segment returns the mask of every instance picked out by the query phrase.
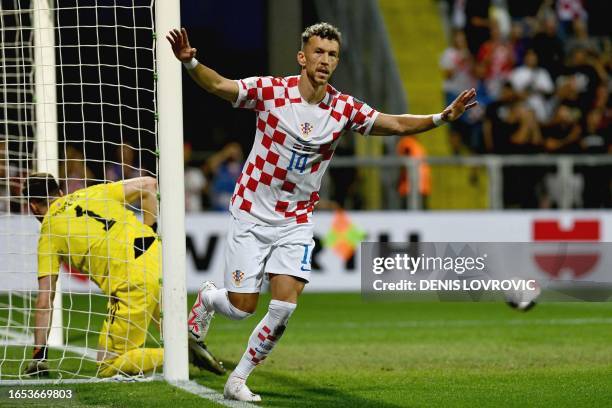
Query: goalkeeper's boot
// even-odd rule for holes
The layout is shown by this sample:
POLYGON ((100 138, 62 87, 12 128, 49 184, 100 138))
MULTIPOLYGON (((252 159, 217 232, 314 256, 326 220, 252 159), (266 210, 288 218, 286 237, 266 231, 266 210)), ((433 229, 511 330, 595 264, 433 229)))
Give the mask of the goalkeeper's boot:
POLYGON ((214 310, 209 310, 206 306, 204 298, 205 293, 216 288, 215 284, 211 281, 205 281, 198 292, 197 299, 190 312, 188 322, 189 337, 199 342, 203 342, 206 336, 210 326, 210 323, 214 315, 214 310))
POLYGON ((255 394, 248 388, 246 384, 246 380, 240 378, 232 375, 228 379, 225 385, 224 390, 224 398, 231 400, 254 402, 260 402, 261 400, 260 395, 255 394))
POLYGON ((197 367, 214 373, 218 375, 223 375, 226 371, 222 363, 215 358, 204 343, 196 340, 195 340, 190 333, 189 338, 189 361, 197 367))

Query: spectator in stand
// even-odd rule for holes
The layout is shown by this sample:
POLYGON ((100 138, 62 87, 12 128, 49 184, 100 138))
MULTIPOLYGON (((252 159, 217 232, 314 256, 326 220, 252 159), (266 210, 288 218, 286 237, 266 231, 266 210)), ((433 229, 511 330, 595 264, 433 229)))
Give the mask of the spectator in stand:
MULTIPOLYGON (((573 154, 580 153, 580 138, 582 131, 580 120, 581 115, 579 109, 563 104, 557 107, 552 119, 542 130, 544 138, 544 147, 546 152, 550 154, 573 154)), ((562 195, 563 184, 568 185, 572 192, 572 206, 581 206, 582 200, 583 180, 581 176, 574 175, 568 180, 562 180, 557 173, 557 168, 550 168, 545 178, 545 182, 546 188, 540 204, 540 208, 557 208, 561 202, 562 195)))
MULTIPOLYGON (((504 82, 499 100, 490 104, 487 108, 483 129, 485 143, 488 152, 498 154, 528 154, 537 152, 541 150, 542 139, 539 126, 533 112, 525 107, 520 101, 509 82, 504 82)), ((538 203, 536 190, 541 181, 542 173, 537 167, 513 166, 508 166, 503 169, 504 195, 504 207, 509 208, 536 208, 538 203)))
POLYGON ((548 71, 554 79, 561 73, 564 57, 563 44, 557 34, 557 20, 553 13, 543 13, 544 15, 540 20, 539 29, 532 41, 532 46, 538 56, 540 65, 548 71))
POLYGON ((237 142, 232 142, 223 147, 221 151, 211 156, 207 161, 205 165, 206 173, 211 180, 211 186, 210 191, 211 197, 212 209, 218 211, 228 211, 229 205, 233 194, 236 181, 241 174, 243 163, 243 152, 241 147, 237 142))
POLYGON ((580 138, 582 131, 580 124, 580 119, 581 115, 579 110, 566 105, 560 105, 557 108, 550 122, 542 129, 544 140, 544 147, 546 152, 551 153, 573 154, 580 153, 580 138))
POLYGON ((68 194, 94 184, 95 175, 87 165, 83 152, 72 145, 67 144, 65 148, 65 158, 60 160, 59 169, 59 180, 62 191, 68 194))
POLYGON ((525 25, 518 21, 512 23, 510 34, 510 41, 513 51, 515 65, 522 65, 524 62, 524 57, 529 47, 529 38, 525 34, 525 25))
POLYGON ((106 181, 116 181, 129 179, 143 176, 139 167, 135 162, 135 149, 128 143, 123 143, 120 145, 116 146, 114 157, 115 159, 106 169, 106 181))
MULTIPOLYGON (((440 59, 440 66, 444 75, 444 80, 443 87, 445 95, 446 105, 453 101, 465 89, 470 89, 476 86, 476 81, 473 74, 474 67, 473 58, 468 49, 465 34, 462 30, 453 30, 452 45, 445 50, 440 59)), ((467 120, 467 116, 451 123, 449 127, 450 131, 450 143, 454 154, 458 154, 463 146, 470 146, 470 136, 472 132, 471 127, 467 120)))
POLYGON ((514 64, 514 51, 511 44, 507 40, 502 37, 499 27, 496 21, 492 20, 490 27, 490 39, 483 44, 478 52, 477 59, 478 63, 483 65, 485 70, 485 79, 489 95, 496 97, 499 93, 502 82, 509 76, 514 64))
POLYGON ((490 22, 489 15, 489 11, 491 4, 491 0, 455 0, 455 7, 461 7, 462 5, 465 15, 465 32, 469 49, 472 54, 476 55, 481 47, 489 38, 489 28, 490 22))
POLYGON ((544 123, 548 121, 550 116, 547 100, 553 93, 555 89, 554 84, 550 75, 544 68, 538 66, 538 59, 537 55, 533 49, 530 49, 526 52, 524 65, 514 69, 510 75, 510 81, 514 89, 521 99, 525 101, 527 106, 534 111, 537 119, 540 123, 544 123))
POLYGON ((569 82, 577 94, 577 98, 575 104, 585 116, 593 108, 599 108, 604 107, 608 99, 607 80, 607 73, 596 57, 589 55, 586 49, 580 47, 573 50, 569 62, 562 75, 559 82, 561 84, 569 82))
MULTIPOLYGON (((399 156, 409 156, 415 159, 426 159, 427 154, 423 145, 413 136, 404 136, 399 140, 396 151, 399 156)), ((428 162, 422 161, 419 166, 418 170, 419 174, 419 191, 421 198, 422 208, 428 208, 428 198, 431 193, 431 170, 428 162)), ((398 185, 399 196, 403 198, 405 204, 405 198, 411 193, 411 183, 410 174, 408 169, 402 169, 398 185)))
MULTIPOLYGON (((584 178, 583 205, 586 208, 608 208, 612 206, 612 166, 607 165, 605 166, 581 166, 579 170, 582 174, 584 178)), ((612 154, 612 127, 609 122, 606 127, 604 120, 604 113, 603 109, 593 109, 588 113, 585 123, 585 133, 580 142, 580 146, 583 153, 600 155, 605 154, 612 154)))
POLYGON ((579 20, 586 21, 588 16, 582 4, 582 0, 556 0, 556 11, 559 21, 559 33, 562 40, 564 40, 573 33, 574 20, 579 20))
POLYGON ((208 186, 207 179, 201 166, 197 166, 192 160, 192 146, 188 143, 184 143, 184 162, 185 168, 184 172, 185 182, 185 206, 186 212, 198 212, 202 211, 204 207, 203 198, 208 186))

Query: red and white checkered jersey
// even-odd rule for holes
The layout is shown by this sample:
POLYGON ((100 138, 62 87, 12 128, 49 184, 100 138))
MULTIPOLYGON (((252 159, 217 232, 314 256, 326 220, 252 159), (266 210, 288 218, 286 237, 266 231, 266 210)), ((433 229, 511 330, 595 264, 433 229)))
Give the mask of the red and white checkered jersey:
POLYGON ((307 223, 319 198, 318 193, 322 177, 344 130, 351 130, 368 135, 378 115, 376 110, 349 95, 343 94, 328 84, 324 99, 319 104, 310 104, 303 100, 298 89, 299 76, 285 77, 254 77, 238 80, 239 94, 234 106, 254 110, 257 114, 255 139, 253 146, 236 185, 230 204, 230 211, 235 217, 258 224, 281 225, 292 223, 307 223))

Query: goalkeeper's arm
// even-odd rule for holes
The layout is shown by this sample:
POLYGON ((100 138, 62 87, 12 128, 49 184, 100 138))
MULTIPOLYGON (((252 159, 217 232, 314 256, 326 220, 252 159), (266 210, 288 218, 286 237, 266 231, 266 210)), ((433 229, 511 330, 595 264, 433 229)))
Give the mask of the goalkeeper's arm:
POLYGON ((123 189, 125 201, 131 203, 140 201, 143 212, 143 221, 145 225, 152 226, 155 224, 158 212, 157 193, 157 182, 155 178, 146 176, 148 177, 142 177, 130 179, 123 182, 123 189))
POLYGON ((49 370, 46 362, 47 356, 47 340, 51 324, 51 318, 56 285, 58 275, 49 275, 39 278, 38 283, 39 288, 36 301, 35 317, 34 346, 32 360, 28 365, 25 371, 26 374, 42 374, 49 370))

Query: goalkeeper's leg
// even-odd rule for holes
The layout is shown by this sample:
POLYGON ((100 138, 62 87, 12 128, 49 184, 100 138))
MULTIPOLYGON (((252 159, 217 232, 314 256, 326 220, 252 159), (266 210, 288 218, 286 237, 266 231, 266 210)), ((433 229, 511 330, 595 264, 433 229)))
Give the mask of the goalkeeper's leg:
POLYGON ((102 377, 109 377, 116 374, 129 375, 143 374, 161 368, 163 364, 163 348, 143 348, 148 331, 149 325, 152 319, 159 320, 159 287, 153 283, 149 283, 146 290, 134 290, 122 292, 116 292, 109 302, 109 311, 100 333, 99 342, 98 364, 99 368, 98 375, 102 377))
POLYGON ((129 375, 130 376, 141 374, 152 371, 156 371, 163 366, 163 348, 138 348, 129 351, 115 358, 106 360, 99 363, 100 367, 98 374, 101 377, 110 377, 117 374, 129 375))

